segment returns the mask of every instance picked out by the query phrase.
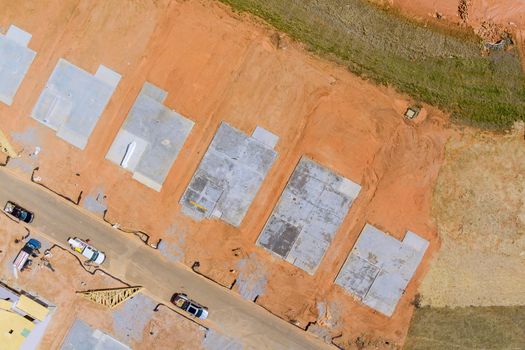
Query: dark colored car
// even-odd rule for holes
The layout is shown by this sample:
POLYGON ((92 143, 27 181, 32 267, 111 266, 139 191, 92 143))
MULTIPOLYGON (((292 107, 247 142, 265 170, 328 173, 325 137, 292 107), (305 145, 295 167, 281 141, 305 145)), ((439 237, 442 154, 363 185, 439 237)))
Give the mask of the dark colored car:
POLYGON ((171 299, 171 301, 174 305, 196 317, 197 317, 203 320, 207 318, 208 314, 208 309, 205 307, 188 298, 187 294, 179 293, 175 293, 171 299))
POLYGON ((11 215, 16 218, 23 222, 30 223, 32 222, 34 218, 34 214, 31 212, 12 202, 8 201, 5 206, 4 208, 4 212, 11 215))

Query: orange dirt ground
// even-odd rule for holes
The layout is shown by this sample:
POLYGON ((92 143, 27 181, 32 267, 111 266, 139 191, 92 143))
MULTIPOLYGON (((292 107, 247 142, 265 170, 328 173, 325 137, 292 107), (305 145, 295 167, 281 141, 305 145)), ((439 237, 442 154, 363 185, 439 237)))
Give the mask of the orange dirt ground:
POLYGON ((35 146, 15 141, 14 146, 23 151, 21 161, 40 167, 36 174, 47 187, 72 199, 91 193, 97 188, 103 188, 108 208, 107 219, 126 228, 147 232, 154 243, 160 238, 183 252, 179 259, 189 265, 199 260, 201 272, 224 285, 230 285, 236 278, 238 260, 248 256, 260 260, 264 267, 268 284, 257 302, 275 314, 302 327, 317 321, 316 326, 328 328, 336 343, 349 348, 358 336, 382 347, 397 347, 403 343, 412 314, 411 302, 434 253, 439 247, 435 224, 431 217, 431 195, 443 158, 445 142, 450 134, 447 116, 427 105, 416 123, 405 121, 402 115, 411 100, 387 87, 378 87, 354 76, 344 69, 307 54, 299 45, 289 42, 277 49, 271 38, 274 31, 247 16, 235 14, 224 6, 208 0, 172 1, 109 0, 97 3, 79 0, 50 0, 45 2, 0 0, 0 28, 15 24, 34 35, 29 46, 38 53, 11 107, 0 105, 0 122, 5 133, 25 133, 35 129, 35 142, 42 150, 35 159, 29 157, 35 146), (361 184, 362 190, 315 275, 311 276, 255 246, 255 242, 302 154, 306 155, 336 172, 361 184), (222 120, 247 133, 259 125, 279 135, 278 156, 239 229, 218 221, 196 222, 180 213, 179 199, 222 120), (131 179, 131 174, 103 159, 145 80, 168 91, 167 105, 196 123, 159 194, 131 179), (408 228, 431 242, 425 258, 391 319, 355 301, 333 282, 366 221, 401 239, 408 228), (121 73, 123 78, 90 138, 86 149, 81 151, 58 139, 51 130, 39 124, 28 116, 60 56, 93 73, 101 63, 121 73), (326 303, 329 311, 319 315, 318 303, 326 303))
POLYGON ((459 23, 461 19, 458 11, 460 3, 464 2, 468 11, 468 24, 475 25, 485 21, 491 21, 500 25, 521 25, 525 23, 525 4, 519 1, 511 0, 468 0, 464 1, 458 0, 420 0, 416 1, 406 0, 374 0, 374 2, 385 4, 401 9, 403 13, 415 16, 421 19, 426 19, 440 14, 444 20, 459 23))

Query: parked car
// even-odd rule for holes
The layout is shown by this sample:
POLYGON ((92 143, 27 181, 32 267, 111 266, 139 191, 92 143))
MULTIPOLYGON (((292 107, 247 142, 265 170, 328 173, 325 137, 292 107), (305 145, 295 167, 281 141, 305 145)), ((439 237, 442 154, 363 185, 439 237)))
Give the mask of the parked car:
POLYGON ((187 294, 181 293, 175 293, 171 299, 172 303, 179 308, 200 319, 205 320, 208 316, 208 310, 207 308, 188 298, 187 294))
POLYGON ((8 201, 5 206, 4 208, 4 212, 16 218, 21 221, 28 223, 32 222, 34 218, 34 214, 31 212, 14 203, 10 201, 8 201))
POLYGON ((68 242, 72 250, 73 250, 81 254, 88 259, 88 260, 100 265, 105 261, 106 257, 104 253, 99 251, 85 241, 79 238, 75 237, 70 239, 69 237, 68 242))

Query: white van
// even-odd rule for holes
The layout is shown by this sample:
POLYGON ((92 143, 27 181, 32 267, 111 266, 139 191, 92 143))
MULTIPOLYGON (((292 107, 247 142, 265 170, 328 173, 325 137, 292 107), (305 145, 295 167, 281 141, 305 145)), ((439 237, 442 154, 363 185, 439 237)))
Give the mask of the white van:
POLYGON ((68 242, 72 250, 76 251, 95 263, 100 265, 104 262, 106 257, 104 253, 99 251, 84 241, 76 237, 72 238, 68 238, 68 242))

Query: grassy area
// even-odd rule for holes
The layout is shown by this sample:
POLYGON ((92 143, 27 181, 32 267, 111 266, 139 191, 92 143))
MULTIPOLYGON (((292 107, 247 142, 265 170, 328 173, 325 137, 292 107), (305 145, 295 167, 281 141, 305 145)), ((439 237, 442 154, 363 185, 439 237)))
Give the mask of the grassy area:
POLYGON ((406 350, 476 349, 525 349, 525 305, 517 307, 471 307, 450 309, 446 308, 431 308, 427 307, 416 309, 405 346, 406 350))
POLYGON ((480 54, 481 42, 473 34, 424 26, 361 0, 219 0, 237 10, 249 12, 262 18, 281 31, 306 44, 309 49, 321 55, 328 55, 346 65, 353 72, 379 83, 390 84, 411 95, 416 99, 442 108, 461 120, 480 126, 502 128, 507 127, 517 119, 525 120, 525 80, 516 51, 494 52, 486 58, 480 54))

